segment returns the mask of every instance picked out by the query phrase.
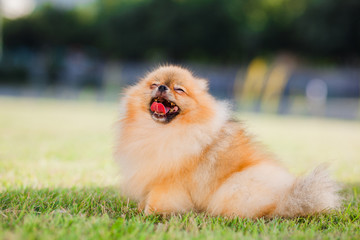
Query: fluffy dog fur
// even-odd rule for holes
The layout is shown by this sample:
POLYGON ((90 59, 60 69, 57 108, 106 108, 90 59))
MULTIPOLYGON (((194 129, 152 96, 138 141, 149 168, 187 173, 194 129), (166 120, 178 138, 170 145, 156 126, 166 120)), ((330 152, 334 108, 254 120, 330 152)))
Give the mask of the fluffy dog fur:
POLYGON ((320 167, 307 176, 296 178, 268 154, 263 152, 245 131, 241 123, 231 120, 227 104, 216 100, 207 91, 207 82, 192 75, 188 70, 174 66, 164 66, 150 73, 136 85, 128 88, 122 100, 120 117, 116 124, 117 128, 115 151, 116 161, 120 164, 123 178, 122 189, 124 194, 139 203, 139 208, 147 214, 156 213, 162 214, 206 211, 210 215, 236 216, 250 218, 279 216, 291 217, 311 214, 337 208, 339 204, 336 184, 328 176, 326 170, 320 167), (171 121, 165 121, 164 115, 154 115, 150 104, 159 93, 160 85, 166 86, 167 90, 159 94, 179 107, 179 112, 171 121))

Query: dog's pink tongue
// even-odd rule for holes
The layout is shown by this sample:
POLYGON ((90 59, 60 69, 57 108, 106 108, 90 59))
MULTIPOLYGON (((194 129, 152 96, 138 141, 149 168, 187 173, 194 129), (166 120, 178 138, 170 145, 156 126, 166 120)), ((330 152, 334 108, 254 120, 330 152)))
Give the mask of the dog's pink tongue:
POLYGON ((161 103, 153 102, 151 106, 151 111, 158 113, 166 114, 167 112, 165 106, 161 103))

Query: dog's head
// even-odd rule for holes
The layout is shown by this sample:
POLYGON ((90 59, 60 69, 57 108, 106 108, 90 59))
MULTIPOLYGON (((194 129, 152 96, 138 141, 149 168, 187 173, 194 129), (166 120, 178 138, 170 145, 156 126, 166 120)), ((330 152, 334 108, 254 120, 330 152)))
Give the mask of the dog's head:
POLYGON ((142 110, 151 116, 152 120, 158 123, 164 124, 168 124, 175 121, 177 122, 196 123, 200 123, 212 116, 215 110, 213 107, 214 103, 214 100, 208 93, 207 81, 205 80, 194 77, 188 70, 174 66, 164 66, 150 73, 137 84, 131 94, 131 99, 129 99, 128 104, 133 105, 127 109, 131 111, 142 110))

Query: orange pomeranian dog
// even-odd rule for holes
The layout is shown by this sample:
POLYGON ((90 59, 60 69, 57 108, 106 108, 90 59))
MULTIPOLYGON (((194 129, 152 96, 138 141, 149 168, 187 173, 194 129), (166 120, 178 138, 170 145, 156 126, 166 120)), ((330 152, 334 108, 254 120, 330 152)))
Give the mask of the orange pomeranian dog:
POLYGON ((241 123, 231 120, 227 104, 216 100, 208 92, 206 81, 195 77, 187 70, 176 66, 164 66, 150 73, 136 85, 128 88, 122 101, 120 118, 117 124, 116 142, 114 156, 121 167, 123 179, 122 188, 125 195, 139 203, 139 208, 147 214, 156 213, 161 214, 182 213, 190 211, 199 212, 203 211, 211 215, 236 216, 246 218, 269 217, 279 216, 288 217, 300 216, 329 210, 339 207, 339 199, 335 182, 330 179, 325 169, 317 168, 309 176, 296 178, 270 156, 261 151, 244 129, 241 123))

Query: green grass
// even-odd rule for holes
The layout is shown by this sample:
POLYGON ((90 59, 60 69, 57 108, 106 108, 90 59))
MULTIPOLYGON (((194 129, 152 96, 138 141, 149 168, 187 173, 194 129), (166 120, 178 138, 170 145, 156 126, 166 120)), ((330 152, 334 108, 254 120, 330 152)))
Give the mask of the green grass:
POLYGON ((111 156, 112 124, 116 117, 117 105, 81 102, 4 98, 0 98, 0 239, 164 239, 236 239, 360 239, 360 200, 358 195, 360 191, 360 123, 355 121, 327 120, 323 119, 246 114, 238 114, 244 120, 250 131, 285 163, 293 173, 298 174, 323 162, 330 162, 332 172, 336 179, 344 183, 344 200, 342 209, 329 214, 290 219, 262 219, 254 220, 211 217, 201 214, 190 213, 168 217, 146 216, 137 212, 135 204, 120 196, 117 188, 120 177, 111 156))

